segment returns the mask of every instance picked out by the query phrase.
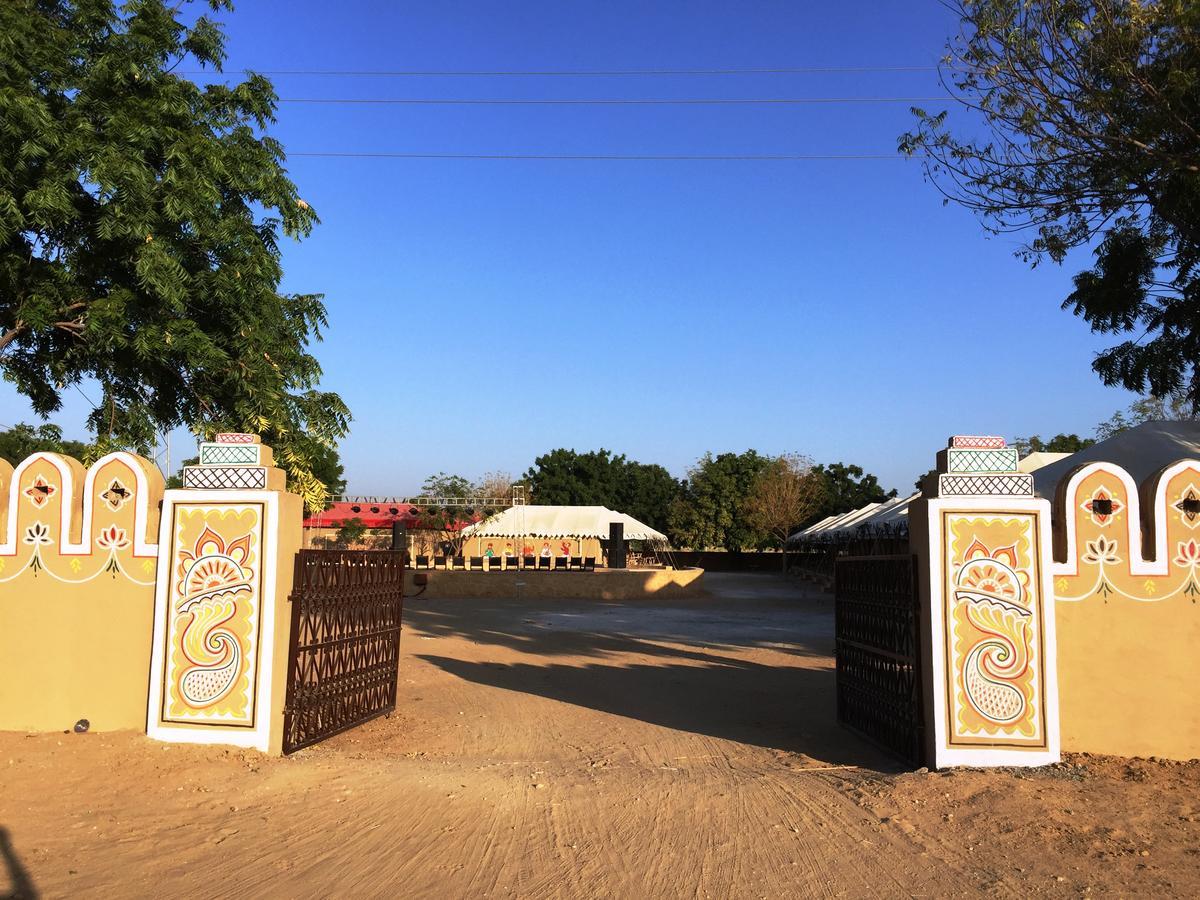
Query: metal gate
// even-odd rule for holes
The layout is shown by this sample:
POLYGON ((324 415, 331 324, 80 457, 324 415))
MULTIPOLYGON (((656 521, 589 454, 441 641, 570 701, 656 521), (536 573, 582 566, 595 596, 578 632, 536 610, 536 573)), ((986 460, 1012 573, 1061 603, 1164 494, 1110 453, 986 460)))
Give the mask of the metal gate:
POLYGON ((922 765, 924 723, 920 663, 918 594, 911 555, 844 556, 836 560, 835 577, 837 709, 838 720, 915 765, 922 765))
POLYGON ((291 604, 291 621, 287 689, 284 716, 284 752, 288 754, 395 709, 403 595, 403 552, 383 551, 305 550, 297 552, 291 604))

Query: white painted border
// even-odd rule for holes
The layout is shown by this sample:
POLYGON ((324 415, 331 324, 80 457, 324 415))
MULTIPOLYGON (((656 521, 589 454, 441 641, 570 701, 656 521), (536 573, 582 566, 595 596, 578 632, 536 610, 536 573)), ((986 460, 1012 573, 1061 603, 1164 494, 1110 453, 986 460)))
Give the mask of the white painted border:
POLYGON ((279 492, 266 490, 216 490, 172 489, 165 492, 160 522, 160 546, 166 549, 159 555, 156 580, 153 640, 147 713, 147 734, 152 738, 166 742, 240 746, 269 752, 271 724, 276 712, 272 707, 276 618, 277 568, 283 561, 278 560, 279 522, 279 492), (223 728, 219 725, 191 726, 160 722, 165 654, 166 625, 170 599, 170 569, 173 559, 171 525, 176 504, 204 503, 234 504, 263 503, 264 518, 260 551, 262 558, 262 589, 260 599, 261 624, 259 633, 257 686, 254 728, 236 727, 223 728))
POLYGON ((926 710, 932 714, 932 722, 926 721, 927 746, 933 766, 1038 766, 1058 762, 1061 758, 1058 696, 1054 590, 1051 570, 1050 503, 1044 499, 983 497, 932 499, 910 509, 910 514, 926 512, 926 546, 914 549, 922 563, 920 577, 927 580, 923 613, 930 641, 927 650, 924 643, 926 710), (973 513, 1000 516, 1013 513, 1038 513, 1040 517, 1040 593, 1043 606, 1042 643, 1045 704, 1042 714, 1047 746, 1045 750, 1006 748, 952 748, 948 746, 946 715, 949 699, 945 693, 945 636, 943 612, 946 557, 942 529, 942 511, 973 513))
POLYGON ((4 543, 0 543, 0 556, 15 556, 17 551, 17 530, 21 485, 27 470, 38 460, 47 461, 60 473, 62 496, 60 503, 60 533, 59 556, 89 555, 93 552, 91 531, 94 517, 94 484, 100 468, 116 458, 133 471, 135 483, 133 539, 134 556, 153 557, 158 555, 158 545, 147 542, 146 536, 149 513, 149 488, 146 473, 135 455, 120 451, 104 456, 87 469, 82 490, 82 523, 80 540, 77 544, 70 540, 74 511, 74 476, 65 456, 57 453, 39 452, 28 457, 14 469, 8 493, 8 518, 4 543))
POLYGON ((1179 474, 1189 469, 1193 470, 1200 482, 1200 461, 1186 459, 1175 462, 1147 481, 1147 485, 1153 485, 1153 513, 1154 553, 1152 560, 1145 559, 1142 528, 1141 495, 1133 478, 1125 469, 1113 463, 1098 462, 1085 465, 1075 470, 1068 478, 1063 493, 1063 505, 1054 510, 1065 526, 1066 546, 1066 561, 1053 563, 1053 575, 1077 576, 1079 556, 1076 517, 1080 501, 1079 488, 1085 479, 1099 472, 1109 473, 1122 482, 1127 492, 1126 527, 1125 535, 1130 576, 1164 576, 1170 573, 1171 557, 1167 547, 1167 533, 1168 511, 1166 493, 1168 484, 1179 474))

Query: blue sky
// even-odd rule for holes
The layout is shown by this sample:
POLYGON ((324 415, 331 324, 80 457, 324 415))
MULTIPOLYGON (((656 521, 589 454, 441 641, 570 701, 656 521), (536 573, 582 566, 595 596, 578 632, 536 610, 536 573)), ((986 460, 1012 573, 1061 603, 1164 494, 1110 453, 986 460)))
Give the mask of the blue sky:
MULTIPOLYGON (((294 158, 289 170, 323 221, 310 239, 285 247, 286 290, 325 292, 331 322, 320 356, 327 388, 341 392, 356 418, 342 450, 351 492, 411 492, 430 472, 524 471, 534 457, 555 447, 608 448, 681 474, 705 450, 799 451, 822 461, 856 462, 905 491, 951 433, 1088 433, 1131 396, 1099 384, 1089 362, 1108 343, 1059 306, 1082 259, 1032 270, 1014 257, 1015 239, 988 239, 970 213, 944 205, 915 162, 896 159, 747 162, 527 161, 294 158)), ((933 65, 955 23, 936 0, 835 4, 767 2, 441 3, 294 2, 286 6, 242 1, 227 21, 231 74, 243 70, 558 70, 933 65)), ((354 106, 284 103, 275 132, 290 152, 616 154, 890 154, 911 122, 907 103, 788 106, 354 106)), ((273 77, 282 98, 932 97, 940 94, 933 71, 682 77, 499 78, 273 77)), ((33 419, 26 403, 6 386, 0 387, 0 423, 33 419)), ((72 391, 56 421, 79 435, 88 403, 72 391)))

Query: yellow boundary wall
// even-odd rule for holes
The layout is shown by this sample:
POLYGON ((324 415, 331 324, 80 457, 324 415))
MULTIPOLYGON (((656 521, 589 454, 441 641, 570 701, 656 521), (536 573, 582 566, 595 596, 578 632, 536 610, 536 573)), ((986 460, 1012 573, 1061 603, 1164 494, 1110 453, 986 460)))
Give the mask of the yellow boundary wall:
POLYGON ((0 460, 0 664, 0 730, 61 730, 84 718, 96 730, 141 729, 145 726, 158 545, 159 505, 164 490, 161 475, 149 461, 128 453, 110 453, 87 469, 71 457, 38 452, 15 467, 0 460))
POLYGON ((1200 757, 1200 704, 1195 697, 1200 678, 1200 460, 1183 460, 1163 469, 1139 487, 1129 473, 1114 464, 1099 462, 1077 468, 1060 482, 1054 503, 1053 532, 1061 733, 1063 749, 1131 756, 1160 756, 1181 759, 1200 757))

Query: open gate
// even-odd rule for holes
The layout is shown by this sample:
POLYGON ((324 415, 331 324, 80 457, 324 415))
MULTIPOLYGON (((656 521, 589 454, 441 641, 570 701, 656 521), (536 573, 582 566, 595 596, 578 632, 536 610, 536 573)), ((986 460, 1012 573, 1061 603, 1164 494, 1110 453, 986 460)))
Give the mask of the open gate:
POLYGON ((918 594, 911 555, 842 556, 835 563, 835 588, 837 710, 838 720, 913 764, 922 765, 924 754, 924 724, 920 662, 918 594))
POLYGON ((386 551, 302 550, 297 553, 291 603, 291 621, 287 686, 284 716, 284 752, 288 754, 395 709, 403 596, 403 552, 386 551))

